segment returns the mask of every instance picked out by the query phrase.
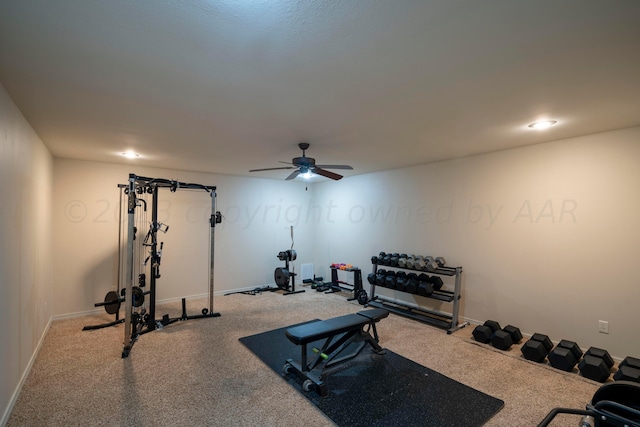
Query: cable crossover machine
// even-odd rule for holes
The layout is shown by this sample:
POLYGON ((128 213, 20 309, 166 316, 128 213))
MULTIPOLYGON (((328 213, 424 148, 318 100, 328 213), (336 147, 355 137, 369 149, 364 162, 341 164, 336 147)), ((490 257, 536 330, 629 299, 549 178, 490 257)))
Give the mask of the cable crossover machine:
POLYGON ((150 178, 129 174, 128 185, 119 184, 120 192, 119 247, 117 290, 108 292, 103 302, 95 303, 96 307, 103 306, 108 314, 115 314, 115 321, 100 325, 85 326, 83 330, 97 329, 124 323, 124 337, 122 358, 126 358, 140 335, 156 330, 178 321, 203 318, 219 317, 220 313, 214 312, 214 261, 215 225, 222 223, 222 216, 216 209, 216 187, 157 178, 150 178), (207 191, 211 198, 211 210, 210 219, 208 289, 209 304, 196 315, 186 315, 186 298, 182 298, 182 315, 172 319, 166 314, 160 319, 156 319, 156 283, 160 276, 160 267, 164 242, 158 242, 158 232, 167 233, 169 226, 158 221, 158 194, 160 188, 169 189, 172 193, 181 190, 207 191), (121 303, 124 303, 124 319, 119 318, 121 303), (151 220, 148 220, 148 201, 150 197, 151 220), (138 231, 149 228, 144 237, 138 231), (123 214, 126 210, 126 230, 123 214), (126 239, 126 250, 122 249, 126 239), (149 284, 147 291, 147 277, 149 284))

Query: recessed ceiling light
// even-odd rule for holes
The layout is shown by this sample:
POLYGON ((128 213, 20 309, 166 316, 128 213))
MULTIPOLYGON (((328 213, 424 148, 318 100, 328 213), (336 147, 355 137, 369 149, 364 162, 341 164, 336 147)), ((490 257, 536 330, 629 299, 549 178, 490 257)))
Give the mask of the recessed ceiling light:
POLYGON ((541 130, 546 129, 557 124, 557 120, 542 120, 544 121, 540 121, 529 124, 528 127, 532 129, 541 130))
POLYGON ((127 158, 132 159, 140 157, 140 155, 136 153, 131 151, 129 151, 121 153, 121 155, 127 158))

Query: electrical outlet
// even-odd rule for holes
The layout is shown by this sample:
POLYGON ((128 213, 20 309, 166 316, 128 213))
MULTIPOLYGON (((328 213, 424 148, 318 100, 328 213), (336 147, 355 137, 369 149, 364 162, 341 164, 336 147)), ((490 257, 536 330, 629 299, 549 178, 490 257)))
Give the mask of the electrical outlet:
POLYGON ((608 334, 609 332, 609 322, 607 321, 599 320, 599 332, 601 333, 608 334))

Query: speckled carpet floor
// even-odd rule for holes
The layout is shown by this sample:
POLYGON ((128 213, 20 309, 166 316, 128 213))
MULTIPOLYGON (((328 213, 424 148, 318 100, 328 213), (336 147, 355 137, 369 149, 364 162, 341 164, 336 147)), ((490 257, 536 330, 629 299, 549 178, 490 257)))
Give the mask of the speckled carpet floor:
MULTIPOLYGON (((243 345, 238 339, 317 318, 326 319, 363 310, 361 306, 339 293, 326 295, 307 288, 307 292, 288 296, 269 292, 254 296, 239 294, 216 297, 214 307, 221 317, 183 321, 141 336, 126 359, 121 358, 123 343, 123 325, 91 331, 82 331, 83 326, 111 321, 114 317, 105 314, 53 321, 9 418, 8 426, 333 426, 334 422, 243 345)), ((517 345, 505 353, 471 341, 470 326, 448 336, 445 331, 399 316, 391 315, 377 324, 381 345, 394 353, 470 387, 504 401, 504 407, 484 425, 489 426, 536 426, 554 406, 583 408, 600 385, 573 373, 565 373, 524 360, 517 345)), ((181 304, 177 302, 157 307, 157 318, 166 313, 173 317, 181 315, 181 304)), ((203 299, 187 301, 187 313, 196 315, 208 302, 203 299)), ((560 416, 553 425, 575 427, 580 417, 560 416)), ((410 425, 426 425, 423 419, 414 419, 410 425)))

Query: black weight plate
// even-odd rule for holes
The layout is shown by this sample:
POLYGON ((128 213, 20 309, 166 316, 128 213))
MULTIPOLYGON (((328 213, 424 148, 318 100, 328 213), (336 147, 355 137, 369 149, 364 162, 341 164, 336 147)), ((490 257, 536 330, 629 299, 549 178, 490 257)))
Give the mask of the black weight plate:
POLYGON ((276 268, 274 274, 274 279, 277 286, 281 288, 285 288, 288 287, 289 279, 290 275, 288 270, 284 268, 276 268))
POLYGON ((143 305, 144 303, 144 293, 140 287, 134 286, 132 289, 133 298, 132 299, 132 305, 137 308, 143 305))
POLYGON ((118 295, 116 291, 111 291, 106 294, 104 301, 106 304, 104 305, 105 311, 109 314, 114 314, 118 312, 120 308, 120 300, 118 295))

